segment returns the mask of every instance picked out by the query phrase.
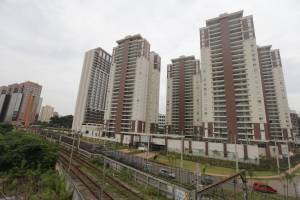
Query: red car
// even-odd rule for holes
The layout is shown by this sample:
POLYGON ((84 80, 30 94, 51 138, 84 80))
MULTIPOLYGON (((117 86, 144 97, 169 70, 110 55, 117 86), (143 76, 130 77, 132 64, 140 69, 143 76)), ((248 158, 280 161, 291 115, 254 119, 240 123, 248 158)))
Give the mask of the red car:
POLYGON ((272 187, 262 183, 256 182, 254 182, 253 185, 253 190, 255 191, 267 193, 277 193, 277 190, 273 188, 272 187))

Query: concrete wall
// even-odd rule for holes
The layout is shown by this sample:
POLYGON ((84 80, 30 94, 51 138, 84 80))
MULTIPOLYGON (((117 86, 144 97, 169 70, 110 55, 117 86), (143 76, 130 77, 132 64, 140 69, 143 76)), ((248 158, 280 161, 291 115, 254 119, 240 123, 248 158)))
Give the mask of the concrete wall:
MULTIPOLYGON (((219 143, 209 142, 208 145, 208 155, 206 155, 206 142, 202 141, 192 141, 185 140, 184 143, 185 154, 190 154, 197 156, 205 156, 219 159, 234 160, 235 160, 235 145, 233 144, 227 144, 227 157, 223 156, 225 155, 224 150, 224 145, 223 143, 219 143), (189 143, 191 142, 191 153, 189 150, 190 145, 189 143)), ((243 149, 245 148, 243 144, 237 144, 237 151, 238 157, 241 162, 245 161, 246 162, 258 162, 259 158, 260 155, 264 153, 265 155, 265 149, 261 150, 259 149, 257 145, 247 145, 247 150, 243 149), (247 152, 247 155, 245 155, 245 151, 247 152), (247 157, 246 161, 245 157, 247 157)), ((177 152, 177 153, 181 153, 182 140, 178 139, 168 139, 168 151, 177 152)), ((159 140, 161 144, 164 144, 164 139, 158 139, 154 138, 153 137, 152 141, 157 141, 154 143, 158 143, 159 140)))
POLYGON ((165 145, 165 139, 163 138, 152 138, 152 143, 159 145, 165 145))
POLYGON ((95 138, 100 138, 102 134, 103 130, 103 126, 93 125, 80 125, 82 126, 78 126, 81 130, 82 135, 86 137, 95 138))

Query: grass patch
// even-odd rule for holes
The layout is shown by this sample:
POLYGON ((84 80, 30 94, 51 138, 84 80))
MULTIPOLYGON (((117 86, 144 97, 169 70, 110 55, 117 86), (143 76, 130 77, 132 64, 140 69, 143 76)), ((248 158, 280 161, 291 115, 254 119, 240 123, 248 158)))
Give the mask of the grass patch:
MULTIPOLYGON (((235 169, 234 168, 230 168, 217 166, 209 165, 211 164, 200 163, 201 172, 205 166, 206 168, 206 173, 211 174, 227 175, 231 175, 235 173, 235 169)), ((155 161, 160 163, 176 167, 180 167, 181 163, 180 159, 177 159, 169 160, 167 156, 163 155, 158 155, 155 161)), ((183 160, 183 168, 187 170, 195 172, 197 169, 197 162, 187 160, 183 160)), ((253 171, 253 176, 268 176, 275 175, 278 173, 271 171, 253 171)))

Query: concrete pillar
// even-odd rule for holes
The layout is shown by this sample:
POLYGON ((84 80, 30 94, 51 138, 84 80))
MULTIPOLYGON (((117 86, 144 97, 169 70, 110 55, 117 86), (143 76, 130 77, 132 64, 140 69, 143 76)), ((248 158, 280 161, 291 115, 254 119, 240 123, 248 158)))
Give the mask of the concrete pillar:
POLYGON ((248 147, 247 149, 248 146, 247 145, 243 145, 244 149, 244 159, 247 160, 248 158, 248 147))
POLYGON ((223 143, 223 147, 224 157, 227 157, 228 156, 227 149, 227 143, 223 143))
POLYGON ((267 158, 271 158, 270 150, 269 143, 267 143, 266 146, 266 156, 267 158))
POLYGON ((189 153, 192 153, 192 140, 190 138, 189 143, 189 153))
POLYGON ((209 156, 208 155, 208 141, 206 141, 205 144, 205 155, 209 156))

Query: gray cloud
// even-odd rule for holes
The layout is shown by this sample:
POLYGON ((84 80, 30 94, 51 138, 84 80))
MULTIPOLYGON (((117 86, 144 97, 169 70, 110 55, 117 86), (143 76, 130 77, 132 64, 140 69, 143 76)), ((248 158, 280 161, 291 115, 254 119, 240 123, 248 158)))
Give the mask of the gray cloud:
POLYGON ((201 1, 191 0, 187 1, 181 0, 154 0, 150 1, 142 0, 132 0, 128 1, 116 0, 107 1, 101 0, 91 0, 87 1, 71 0, 0 0, 0 85, 29 80, 35 81, 43 85, 43 91, 44 103, 54 105, 59 112, 63 114, 73 113, 79 82, 84 53, 89 49, 100 46, 110 52, 115 45, 116 40, 130 34, 141 33, 151 43, 152 49, 160 54, 162 58, 160 112, 165 112, 166 78, 166 66, 172 58, 182 55, 194 55, 198 58, 200 57, 199 36, 198 29, 205 25, 205 20, 217 16, 221 13, 232 12, 243 9, 245 15, 254 15, 257 43, 261 45, 272 44, 274 48, 280 48, 289 99, 290 107, 300 111, 300 93, 298 89, 300 73, 300 60, 299 56, 300 40, 298 36, 300 32, 300 2, 296 0, 284 1, 265 0, 247 1, 239 1, 229 0, 225 1, 209 0, 201 1))

